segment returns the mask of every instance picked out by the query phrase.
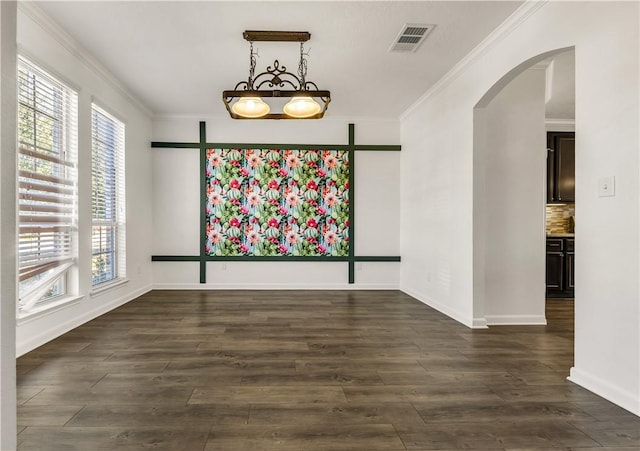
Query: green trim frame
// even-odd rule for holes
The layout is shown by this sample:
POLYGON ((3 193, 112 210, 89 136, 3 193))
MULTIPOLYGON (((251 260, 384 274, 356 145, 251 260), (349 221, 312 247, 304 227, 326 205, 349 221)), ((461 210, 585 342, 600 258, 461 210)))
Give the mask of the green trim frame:
MULTIPOLYGON (((203 259, 208 262, 211 261, 324 261, 345 262, 349 261, 351 257, 314 256, 207 256, 203 259)), ((164 262, 179 261, 186 261, 199 262, 202 258, 198 255, 153 255, 152 261, 164 262)), ((401 262, 400 256, 354 256, 353 259, 356 262, 401 262)))
POLYGON ((350 123, 348 126, 348 142, 349 168, 349 253, 348 276, 348 283, 351 284, 355 283, 355 263, 354 259, 355 253, 355 191, 354 187, 355 173, 355 125, 350 123))
POLYGON ((199 124, 199 142, 163 142, 155 141, 151 142, 151 148, 195 149, 199 149, 200 165, 200 255, 151 255, 152 262, 199 262, 200 284, 206 283, 206 263, 214 261, 324 261, 348 263, 348 278, 349 284, 355 283, 355 262, 401 262, 401 256, 355 256, 355 191, 354 187, 355 173, 355 151, 401 151, 401 145, 355 145, 355 124, 348 124, 348 145, 307 144, 255 143, 211 143, 206 141, 206 124, 203 120, 199 124), (348 150, 349 163, 349 257, 313 256, 210 256, 206 254, 206 211, 206 152, 208 148, 280 149, 284 148, 307 149, 348 150))
MULTIPOLYGON (((206 143, 206 148, 235 148, 264 149, 294 147, 304 149, 341 150, 345 150, 348 146, 344 145, 326 144, 291 144, 269 143, 206 143)), ((152 148, 201 148, 201 143, 175 142, 159 142, 155 141, 150 143, 152 148)), ((352 145, 354 151, 401 151, 401 145, 352 145)))
POLYGON ((199 262, 202 258, 198 255, 194 256, 182 255, 152 255, 152 261, 167 262, 183 261, 181 262, 192 261, 199 262))
POLYGON ((199 124, 200 150, 200 283, 206 283, 206 202, 206 179, 205 175, 206 167, 206 123, 202 120, 199 124))

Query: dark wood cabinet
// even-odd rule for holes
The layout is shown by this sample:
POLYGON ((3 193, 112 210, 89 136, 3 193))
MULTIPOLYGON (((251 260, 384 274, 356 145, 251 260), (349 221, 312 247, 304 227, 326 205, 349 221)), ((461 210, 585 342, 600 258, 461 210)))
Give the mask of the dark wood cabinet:
POLYGON ((547 296, 555 294, 559 295, 563 291, 564 283, 564 261, 563 240, 560 238, 547 238, 546 267, 546 282, 547 296))
POLYGON ((566 292, 571 294, 573 297, 574 289, 574 268, 575 264, 574 259, 574 253, 566 253, 566 262, 565 260, 566 265, 565 269, 566 273, 566 292))
POLYGON ((575 202, 575 132, 547 132, 547 203, 558 203, 575 202))
POLYGON ((546 297, 559 297, 572 298, 574 294, 574 237, 547 237, 546 266, 546 297))

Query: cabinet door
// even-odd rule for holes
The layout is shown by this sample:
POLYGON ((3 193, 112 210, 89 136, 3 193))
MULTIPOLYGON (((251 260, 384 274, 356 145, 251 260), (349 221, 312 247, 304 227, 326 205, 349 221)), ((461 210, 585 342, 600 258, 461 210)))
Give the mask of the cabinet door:
POLYGON ((556 138, 557 168, 557 183, 556 188, 558 202, 575 202, 575 139, 572 132, 569 136, 560 136, 556 138))
POLYGON ((566 281, 565 294, 569 297, 573 297, 574 293, 574 252, 567 252, 566 255, 566 262, 565 260, 566 266, 565 270, 566 276, 566 281))
POLYGON ((572 238, 567 238, 565 241, 565 272, 564 270, 565 279, 566 285, 565 283, 564 291, 566 296, 572 298, 574 293, 574 274, 573 269, 575 266, 575 255, 574 251, 575 247, 575 240, 572 238))
POLYGON ((547 251, 546 256, 546 286, 547 296, 556 296, 561 295, 564 290, 564 251, 547 251))
POLYGON ((552 143, 548 142, 547 155, 547 203, 552 203, 557 201, 556 196, 556 155, 555 151, 552 147, 552 143))
POLYGON ((547 132, 547 139, 548 154, 547 159, 547 203, 560 202, 575 202, 575 132, 547 132))

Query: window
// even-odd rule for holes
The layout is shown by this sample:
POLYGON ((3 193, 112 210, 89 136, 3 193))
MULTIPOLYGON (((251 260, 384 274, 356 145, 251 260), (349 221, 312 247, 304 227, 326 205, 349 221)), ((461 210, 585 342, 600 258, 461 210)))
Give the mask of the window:
POLYGON ((33 64, 20 57, 18 63, 18 193, 19 219, 18 258, 19 288, 19 312, 27 312, 37 304, 64 296, 67 292, 69 271, 77 261, 77 94, 62 83, 33 64))
POLYGON ((124 124, 94 104, 92 110, 92 283, 94 287, 125 277, 125 183, 124 160, 124 124))

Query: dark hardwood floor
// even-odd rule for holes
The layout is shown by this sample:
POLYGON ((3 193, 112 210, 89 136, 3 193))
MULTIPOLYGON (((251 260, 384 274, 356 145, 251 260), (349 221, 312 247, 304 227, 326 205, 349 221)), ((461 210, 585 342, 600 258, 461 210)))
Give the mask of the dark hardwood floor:
POLYGON ((447 450, 451 449, 514 450, 550 449, 638 451, 640 444, 640 418, 565 380, 573 361, 573 302, 548 300, 548 326, 498 327, 472 331, 404 294, 393 291, 154 291, 78 328, 18 359, 19 450, 169 450, 173 451, 264 450, 447 450))

